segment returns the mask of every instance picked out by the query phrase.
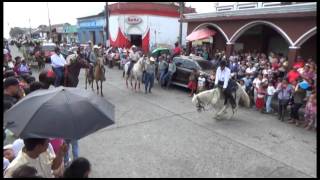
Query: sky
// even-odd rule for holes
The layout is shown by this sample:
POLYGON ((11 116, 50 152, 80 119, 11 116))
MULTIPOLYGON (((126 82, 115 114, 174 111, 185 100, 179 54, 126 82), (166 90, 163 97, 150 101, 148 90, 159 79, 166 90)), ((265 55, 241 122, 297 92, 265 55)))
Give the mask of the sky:
MULTIPOLYGON (((49 13, 51 24, 58 24, 67 22, 73 25, 77 24, 76 18, 88 16, 97 14, 101 12, 104 8, 105 2, 46 2, 4 2, 4 12, 3 10, 4 15, 3 17, 4 37, 8 39, 10 28, 15 27, 22 27, 29 28, 31 24, 31 28, 35 28, 42 24, 49 25, 48 16, 48 11, 47 4, 49 8, 49 13)), ((212 12, 214 10, 213 6, 214 2, 187 2, 186 5, 188 8, 191 4, 191 7, 195 8, 198 13, 212 12)), ((219 2, 220 5, 224 3, 219 2)))

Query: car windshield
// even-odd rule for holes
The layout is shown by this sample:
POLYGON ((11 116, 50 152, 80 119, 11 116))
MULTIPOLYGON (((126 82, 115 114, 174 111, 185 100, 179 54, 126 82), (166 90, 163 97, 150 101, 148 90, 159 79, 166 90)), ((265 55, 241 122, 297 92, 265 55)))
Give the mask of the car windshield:
POLYGON ((55 50, 55 46, 44 46, 41 48, 45 51, 54 51, 55 50))
POLYGON ((209 70, 213 68, 213 64, 209 61, 205 60, 199 60, 201 61, 196 61, 199 66, 200 66, 202 70, 209 70))

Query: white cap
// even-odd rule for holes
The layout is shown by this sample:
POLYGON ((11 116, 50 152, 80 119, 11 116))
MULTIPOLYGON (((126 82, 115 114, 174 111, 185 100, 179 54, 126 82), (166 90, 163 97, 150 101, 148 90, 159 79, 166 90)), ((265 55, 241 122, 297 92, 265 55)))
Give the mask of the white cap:
POLYGON ((94 44, 93 49, 100 49, 100 47, 96 45, 95 46, 94 44))
POLYGON ((3 150, 9 149, 13 149, 13 145, 11 144, 9 144, 5 146, 4 145, 3 150))
POLYGON ((3 49, 3 54, 5 54, 3 55, 8 54, 9 51, 7 49, 3 49))
POLYGON ((156 60, 152 57, 150 57, 150 61, 154 61, 153 62, 156 60))

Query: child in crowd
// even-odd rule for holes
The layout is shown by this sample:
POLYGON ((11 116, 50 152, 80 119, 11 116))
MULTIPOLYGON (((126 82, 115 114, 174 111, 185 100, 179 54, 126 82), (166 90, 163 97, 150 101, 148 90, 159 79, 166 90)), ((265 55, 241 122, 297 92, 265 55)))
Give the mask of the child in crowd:
POLYGON ((264 101, 266 93, 265 86, 266 85, 262 83, 259 87, 257 91, 256 105, 257 111, 258 109, 261 113, 263 110, 265 102, 264 101))
POLYGON ((197 70, 195 69, 193 69, 193 71, 190 76, 189 79, 188 87, 191 91, 191 93, 189 95, 190 97, 193 96, 194 92, 195 93, 197 89, 197 70))
POLYGON ((271 105, 272 99, 274 95, 276 90, 275 87, 274 87, 272 82, 269 82, 268 85, 267 90, 267 92, 266 96, 267 94, 266 103, 266 111, 267 113, 271 113, 272 107, 271 109, 271 105))

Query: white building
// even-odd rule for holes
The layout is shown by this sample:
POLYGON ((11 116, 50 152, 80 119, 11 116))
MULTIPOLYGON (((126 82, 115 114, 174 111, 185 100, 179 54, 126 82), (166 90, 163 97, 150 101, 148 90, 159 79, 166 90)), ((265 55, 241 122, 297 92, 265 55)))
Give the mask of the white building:
MULTIPOLYGON (((179 41, 179 30, 180 26, 179 19, 180 19, 179 6, 174 3, 155 3, 149 2, 145 3, 135 2, 129 2, 125 3, 116 3, 109 6, 109 31, 110 35, 109 38, 111 45, 122 47, 129 47, 133 45, 139 46, 146 52, 147 52, 158 47, 164 47, 173 48, 175 42, 179 41)), ((187 33, 187 23, 183 23, 182 40, 182 45, 185 45, 185 40, 187 33)), ((195 12, 193 8, 184 7, 184 14, 195 12)))

